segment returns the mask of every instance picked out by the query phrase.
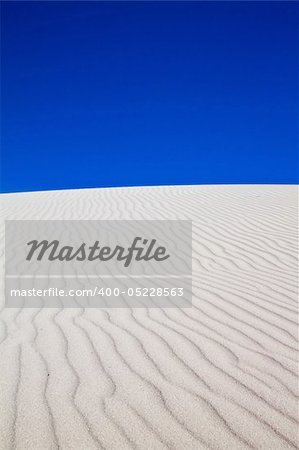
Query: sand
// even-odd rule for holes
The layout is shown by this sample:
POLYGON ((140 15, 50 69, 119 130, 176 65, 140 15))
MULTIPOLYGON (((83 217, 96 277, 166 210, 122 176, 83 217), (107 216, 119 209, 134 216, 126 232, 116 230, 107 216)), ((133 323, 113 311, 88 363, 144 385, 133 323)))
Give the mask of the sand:
POLYGON ((238 186, 187 186, 72 190, 1 195, 1 257, 4 265, 4 219, 193 219, 193 307, 189 309, 4 309, 4 296, 1 294, 0 331, 0 449, 40 450, 57 449, 91 450, 154 449, 285 449, 298 448, 298 378, 297 353, 298 347, 297 290, 297 190, 295 186, 242 185, 238 186))

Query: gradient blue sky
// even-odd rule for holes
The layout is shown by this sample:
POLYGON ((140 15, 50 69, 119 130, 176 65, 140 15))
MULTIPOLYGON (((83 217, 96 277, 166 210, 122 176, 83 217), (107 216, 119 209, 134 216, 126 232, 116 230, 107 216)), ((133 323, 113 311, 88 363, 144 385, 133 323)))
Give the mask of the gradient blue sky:
POLYGON ((3 192, 92 187, 139 185, 239 183, 298 183, 298 3, 294 2, 59 2, 20 2, 1 3, 2 63, 1 67, 2 97, 1 107, 2 113, 1 154, 2 168, 1 187, 3 192))

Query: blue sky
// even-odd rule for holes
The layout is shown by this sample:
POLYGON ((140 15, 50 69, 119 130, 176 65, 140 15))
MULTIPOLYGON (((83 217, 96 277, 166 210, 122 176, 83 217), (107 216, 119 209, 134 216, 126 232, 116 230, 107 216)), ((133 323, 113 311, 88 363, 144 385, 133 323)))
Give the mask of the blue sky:
POLYGON ((2 84, 1 189, 5 192, 92 187, 177 184, 298 183, 298 2, 59 2, 1 2, 1 80, 2 84))

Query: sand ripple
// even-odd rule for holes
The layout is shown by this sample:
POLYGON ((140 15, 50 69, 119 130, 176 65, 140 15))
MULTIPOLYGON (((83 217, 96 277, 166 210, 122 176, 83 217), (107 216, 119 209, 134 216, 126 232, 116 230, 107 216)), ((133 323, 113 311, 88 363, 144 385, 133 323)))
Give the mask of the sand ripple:
MULTIPOLYGON (((298 376, 297 261, 297 190, 295 186, 179 186, 167 187, 76 190, 2 195, 1 203, 2 219, 193 219, 193 309, 23 309, 3 309, 3 295, 0 319, 0 449, 38 450, 63 449, 85 450, 160 449, 188 450, 207 449, 298 449, 298 376)), ((1 236, 4 243, 4 227, 1 223, 1 236)))

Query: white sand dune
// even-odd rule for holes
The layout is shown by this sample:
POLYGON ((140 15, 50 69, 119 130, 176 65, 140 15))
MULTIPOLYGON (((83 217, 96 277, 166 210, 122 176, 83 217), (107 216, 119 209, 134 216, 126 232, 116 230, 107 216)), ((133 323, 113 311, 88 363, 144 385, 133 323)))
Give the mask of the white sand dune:
MULTIPOLYGON (((297 290, 297 188, 292 186, 191 186, 76 190, 2 195, 2 219, 193 219, 193 309, 12 309, 4 308, 4 297, 0 316, 0 448, 25 450, 72 449, 78 450, 167 449, 285 449, 298 448, 298 407, 297 351, 298 347, 297 290)), ((0 234, 4 242, 4 226, 0 234)))

